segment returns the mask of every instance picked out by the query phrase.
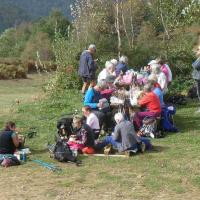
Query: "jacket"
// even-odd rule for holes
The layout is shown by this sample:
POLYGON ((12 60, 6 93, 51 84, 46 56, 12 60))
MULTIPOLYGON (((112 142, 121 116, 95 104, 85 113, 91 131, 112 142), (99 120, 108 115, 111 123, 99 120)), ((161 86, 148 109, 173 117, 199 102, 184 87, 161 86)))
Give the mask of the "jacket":
POLYGON ((80 57, 80 62, 78 74, 82 77, 93 78, 95 78, 96 69, 97 67, 91 54, 86 50, 84 51, 83 51, 80 57))

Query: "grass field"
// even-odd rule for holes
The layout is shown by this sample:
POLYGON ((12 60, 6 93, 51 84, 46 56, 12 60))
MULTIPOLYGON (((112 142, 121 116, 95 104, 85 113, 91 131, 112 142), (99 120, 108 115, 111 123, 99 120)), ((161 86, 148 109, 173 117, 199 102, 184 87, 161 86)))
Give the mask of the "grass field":
POLYGON ((4 111, 0 113, 0 124, 2 125, 5 120, 10 119, 15 120, 23 133, 29 132, 32 127, 37 131, 37 135, 32 139, 27 139, 27 143, 30 147, 32 152, 31 159, 39 159, 47 162, 54 163, 62 168, 62 172, 55 173, 30 161, 18 167, 4 168, 0 168, 0 184, 1 200, 26 200, 48 200, 71 200, 80 199, 95 200, 104 199, 109 200, 113 199, 136 200, 165 200, 169 199, 174 200, 181 200, 188 199, 196 200, 200 199, 200 156, 199 152, 200 146, 200 114, 196 114, 197 102, 191 102, 186 106, 178 107, 175 119, 177 125, 180 129, 180 133, 168 134, 164 139, 156 139, 152 141, 154 145, 154 151, 128 158, 92 157, 81 157, 83 165, 77 168, 74 164, 58 163, 51 159, 46 149, 47 143, 53 141, 57 119, 61 116, 72 112, 81 106, 81 94, 75 91, 64 94, 55 100, 47 100, 40 102, 30 96, 37 96, 42 93, 40 88, 44 83, 45 77, 32 76, 32 80, 10 81, 1 81, 0 88, 1 95, 0 104, 4 111), (21 99, 19 104, 14 101, 19 98, 21 99))

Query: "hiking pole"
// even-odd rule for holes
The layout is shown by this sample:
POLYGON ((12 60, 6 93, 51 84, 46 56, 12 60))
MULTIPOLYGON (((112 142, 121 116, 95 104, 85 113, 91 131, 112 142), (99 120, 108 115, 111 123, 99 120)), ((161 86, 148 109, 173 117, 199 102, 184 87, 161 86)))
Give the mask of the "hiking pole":
POLYGON ((62 171, 62 169, 58 167, 53 164, 47 163, 40 160, 31 160, 34 162, 40 165, 41 166, 42 166, 48 169, 54 171, 52 172, 58 171, 62 171))

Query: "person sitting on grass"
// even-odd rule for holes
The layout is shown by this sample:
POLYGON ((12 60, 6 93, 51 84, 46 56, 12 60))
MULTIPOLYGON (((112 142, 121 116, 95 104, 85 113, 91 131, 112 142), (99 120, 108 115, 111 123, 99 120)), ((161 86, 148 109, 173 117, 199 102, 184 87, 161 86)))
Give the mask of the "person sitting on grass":
POLYGON ((105 81, 106 80, 108 76, 113 75, 114 71, 115 73, 115 68, 114 63, 113 65, 110 61, 106 61, 105 66, 105 68, 99 73, 98 78, 98 82, 103 81, 105 81))
POLYGON ((138 101, 139 106, 143 109, 145 110, 143 111, 137 112, 134 117, 134 123, 136 130, 139 130, 142 125, 142 120, 146 117, 159 117, 161 113, 161 107, 159 98, 156 95, 152 90, 153 90, 153 88, 152 84, 149 83, 144 86, 143 92, 139 98, 138 101))
POLYGON ((107 100, 108 99, 102 98, 101 92, 107 87, 107 86, 105 81, 101 81, 97 83, 97 85, 92 88, 89 88, 87 92, 86 93, 84 101, 84 106, 88 106, 91 107, 92 111, 98 117, 101 127, 105 122, 105 129, 108 129, 111 122, 110 121, 111 115, 109 103, 107 100))
POLYGON ((153 87, 153 91, 158 97, 159 98, 161 107, 164 107, 165 103, 164 102, 163 93, 158 83, 157 82, 158 80, 156 75, 152 74, 148 77, 148 82, 150 85, 151 83, 153 87))
POLYGON ((106 88, 106 83, 105 81, 102 81, 98 82, 95 86, 88 89, 85 95, 84 102, 84 106, 89 106, 94 110, 96 110, 101 109, 102 105, 103 104, 99 103, 99 100, 102 99, 101 92, 102 91, 106 88))
POLYGON ((158 82, 163 92, 163 94, 166 94, 168 90, 167 85, 168 84, 166 75, 162 72, 160 67, 162 67, 158 64, 152 64, 151 67, 151 74, 153 74, 157 76, 158 82))
POLYGON ((93 154, 94 152, 94 133, 93 131, 87 124, 83 123, 82 118, 81 116, 77 115, 73 117, 74 138, 71 137, 68 142, 69 145, 71 150, 75 149, 79 151, 80 152, 88 154, 93 154))
POLYGON ((127 67, 128 63, 128 58, 125 56, 121 56, 115 70, 116 76, 117 78, 121 73, 124 74, 125 74, 128 69, 128 65, 127 67))
POLYGON ((124 152, 130 150, 138 151, 138 149, 141 149, 143 153, 144 149, 145 151, 145 146, 137 135, 136 136, 135 130, 133 124, 129 121, 125 120, 123 114, 121 113, 116 113, 114 117, 115 120, 117 124, 114 129, 114 131, 111 136, 106 136, 104 140, 96 144, 96 148, 99 149, 101 149, 105 147, 110 144, 119 152, 124 152))
POLYGON ((100 133, 100 129, 99 120, 95 114, 93 112, 92 114, 92 109, 88 106, 84 106, 82 109, 83 114, 86 118, 86 124, 90 126, 90 129, 91 127, 94 133, 94 139, 98 139, 100 133))
POLYGON ((21 164, 20 163, 18 159, 14 156, 14 153, 21 143, 21 138, 20 140, 16 131, 16 126, 14 122, 10 121, 6 123, 5 128, 0 134, 0 160, 1 166, 6 167, 17 165, 21 164))
POLYGON ((18 134, 16 132, 16 126, 14 122, 10 121, 6 123, 5 128, 0 134, 0 154, 14 154, 15 150, 16 152, 17 147, 19 147, 20 143, 20 139, 18 138, 18 134))

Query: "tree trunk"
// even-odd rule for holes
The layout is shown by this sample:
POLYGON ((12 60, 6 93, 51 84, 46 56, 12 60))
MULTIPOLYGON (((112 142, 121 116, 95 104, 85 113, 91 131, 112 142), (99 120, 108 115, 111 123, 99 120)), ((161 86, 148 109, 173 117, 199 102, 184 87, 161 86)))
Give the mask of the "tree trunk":
POLYGON ((117 0, 116 5, 116 25, 115 23, 116 30, 118 37, 118 57, 120 57, 121 53, 121 37, 120 33, 119 18, 119 0, 117 0))

